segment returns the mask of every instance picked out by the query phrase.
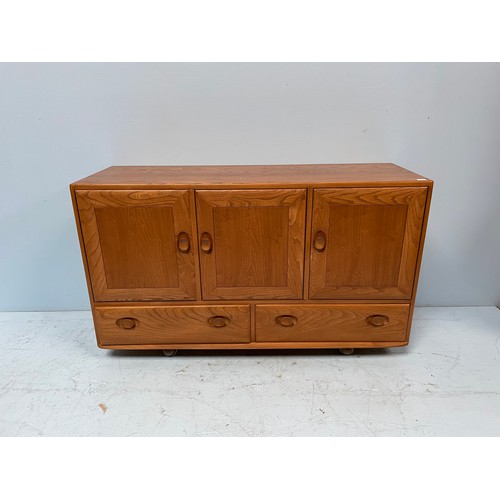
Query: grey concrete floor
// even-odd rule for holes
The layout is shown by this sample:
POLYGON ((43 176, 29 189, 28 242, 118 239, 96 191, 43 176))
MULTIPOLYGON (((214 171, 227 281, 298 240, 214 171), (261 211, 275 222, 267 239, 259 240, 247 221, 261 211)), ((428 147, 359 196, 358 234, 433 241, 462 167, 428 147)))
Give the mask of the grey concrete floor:
POLYGON ((493 307, 469 307, 465 308, 416 308, 410 345, 399 349, 358 350, 351 356, 344 356, 335 351, 184 351, 172 358, 166 358, 158 351, 137 352, 100 350, 96 346, 90 312, 0 313, 0 436, 500 436, 500 310, 493 307))

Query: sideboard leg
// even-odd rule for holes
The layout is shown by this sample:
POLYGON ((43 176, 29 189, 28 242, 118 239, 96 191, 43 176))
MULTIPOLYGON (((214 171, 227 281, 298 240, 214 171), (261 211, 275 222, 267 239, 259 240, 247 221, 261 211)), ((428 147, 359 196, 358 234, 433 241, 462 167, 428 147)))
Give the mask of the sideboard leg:
POLYGON ((340 351, 343 355, 350 355, 354 353, 354 349, 352 348, 341 348, 340 351))
POLYGON ((162 350, 163 354, 167 357, 172 357, 176 355, 177 351, 178 350, 162 350))

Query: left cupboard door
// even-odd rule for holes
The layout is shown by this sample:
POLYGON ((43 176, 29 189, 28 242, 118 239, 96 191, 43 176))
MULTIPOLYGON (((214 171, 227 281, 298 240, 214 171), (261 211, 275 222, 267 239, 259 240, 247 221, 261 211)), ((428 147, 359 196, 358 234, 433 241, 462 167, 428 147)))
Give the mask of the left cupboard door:
POLYGON ((104 301, 187 300, 196 298, 196 284, 194 260, 193 223, 194 211, 190 193, 186 190, 76 190, 76 197, 79 217, 95 302, 104 301))

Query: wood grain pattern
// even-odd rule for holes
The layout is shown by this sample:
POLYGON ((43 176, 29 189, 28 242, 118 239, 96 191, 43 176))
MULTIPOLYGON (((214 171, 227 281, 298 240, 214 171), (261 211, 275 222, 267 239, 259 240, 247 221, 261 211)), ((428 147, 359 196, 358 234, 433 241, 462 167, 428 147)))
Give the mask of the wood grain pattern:
POLYGON ((210 251, 200 251, 202 282, 202 294, 204 299, 226 299, 230 298, 245 299, 301 298, 303 291, 303 276, 306 190, 282 189, 268 189, 264 190, 196 190, 196 196, 199 239, 211 237, 210 251))
POLYGON ((177 266, 172 265, 176 260, 176 243, 173 237, 175 233, 172 207, 106 207, 104 208, 95 208, 95 216, 99 235, 99 239, 105 271, 106 284, 109 289, 162 288, 179 288, 179 283, 177 266))
POLYGON ((217 287, 257 287, 261 288, 272 287, 287 287, 287 266, 289 219, 289 210, 287 206, 277 206, 275 207, 216 207, 213 212, 214 226, 214 232, 217 236, 216 271, 216 277, 217 287), (271 266, 259 264, 272 261, 271 266))
POLYGON ((391 163, 368 163, 364 164, 313 164, 291 165, 240 165, 198 166, 112 166, 72 184, 75 189, 101 189, 106 188, 127 189, 131 187, 144 189, 169 188, 189 188, 198 187, 219 189, 223 187, 284 187, 336 186, 345 185, 357 186, 368 185, 406 185, 427 184, 432 182, 418 174, 391 163))
POLYGON ((310 249, 311 264, 309 297, 317 299, 348 299, 361 298, 410 299, 422 227, 427 188, 347 188, 314 190, 313 233, 323 232, 328 236, 324 251, 319 251, 315 248, 310 249))
POLYGON ((99 340, 102 345, 117 344, 128 345, 181 343, 185 344, 200 343, 243 343, 250 342, 250 308, 247 304, 232 306, 165 306, 161 307, 143 306, 134 308, 122 307, 96 306, 94 310, 94 318, 99 334, 99 340), (134 328, 124 328, 119 326, 120 320, 126 318, 136 322, 134 328), (226 318, 225 322, 214 318, 226 318))
POLYGON ((193 211, 187 191, 178 190, 128 191, 100 191, 75 191, 95 301, 118 300, 161 300, 176 299, 191 300, 196 299, 193 249, 183 253, 177 249, 177 235, 185 232, 191 240, 193 211))
POLYGON ((318 305, 308 304, 299 305, 295 304, 285 305, 256 305, 256 342, 287 342, 294 341, 298 342, 351 341, 404 341, 407 327, 409 308, 407 304, 384 304, 377 305, 318 305), (380 326, 374 326, 372 317, 380 315, 387 316, 388 322, 380 326), (292 317, 294 321, 282 322, 281 317, 292 317))
MULTIPOLYGON (((407 215, 407 205, 376 205, 372 206, 364 205, 350 206, 331 204, 330 209, 328 234, 330 253, 327 257, 327 265, 325 281, 330 286, 342 287, 371 285, 376 286, 398 286, 401 255, 404 238, 407 215)), ((323 250, 327 247, 325 241, 323 250)))

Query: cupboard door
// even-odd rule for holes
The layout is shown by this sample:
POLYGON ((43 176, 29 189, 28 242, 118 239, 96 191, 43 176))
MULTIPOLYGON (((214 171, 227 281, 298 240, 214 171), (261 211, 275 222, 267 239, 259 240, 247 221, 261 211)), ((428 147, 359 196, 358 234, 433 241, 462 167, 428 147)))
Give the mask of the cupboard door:
POLYGON ((155 300, 195 299, 195 279, 192 230, 193 213, 188 190, 90 190, 76 192, 78 209, 94 297, 95 301, 125 300, 130 301, 155 300))
POLYGON ((306 191, 302 189, 248 189, 244 190, 196 190, 196 197, 202 281, 202 294, 204 299, 266 299, 303 298, 303 276, 306 191))
POLYGON ((426 198, 427 188, 403 188, 343 188, 314 190, 309 298, 317 299, 411 299, 426 198))

